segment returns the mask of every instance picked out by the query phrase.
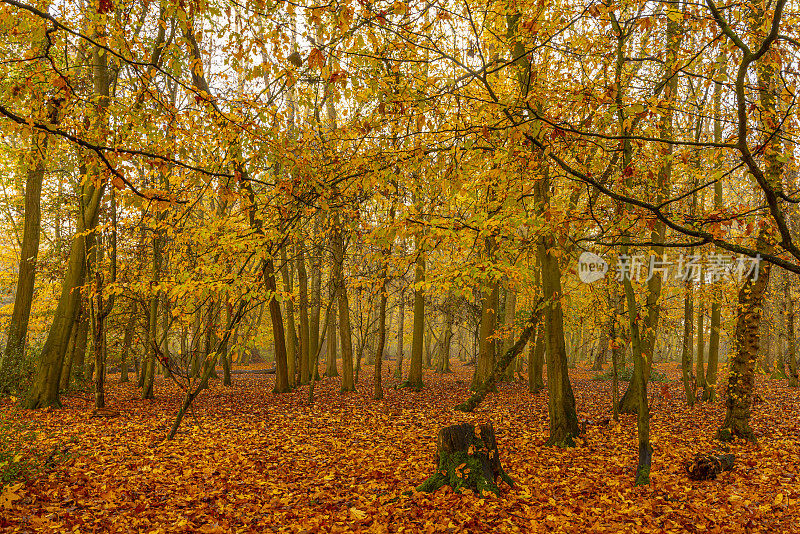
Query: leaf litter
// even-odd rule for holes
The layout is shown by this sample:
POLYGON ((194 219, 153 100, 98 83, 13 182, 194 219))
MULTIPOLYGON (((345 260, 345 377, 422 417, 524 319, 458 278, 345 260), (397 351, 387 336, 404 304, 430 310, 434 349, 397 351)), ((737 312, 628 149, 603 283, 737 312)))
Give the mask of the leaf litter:
MULTIPOLYGON (((458 368, 450 375, 425 374, 425 388, 419 393, 385 386, 385 400, 372 401, 371 371, 365 367, 355 393, 341 395, 339 378, 326 378, 315 387, 316 403, 307 406, 307 386, 283 395, 272 394, 272 375, 236 375, 233 387, 225 388, 215 381, 198 399, 175 440, 163 441, 181 399, 181 390, 159 379, 156 400, 141 400, 134 385, 110 383, 106 402, 121 415, 114 418, 93 418, 91 396, 64 397, 62 410, 20 411, 6 400, 0 407, 1 428, 25 428, 31 438, 19 444, 26 455, 57 458, 31 477, 0 490, 0 532, 305 532, 800 532, 800 395, 780 381, 759 378, 756 388, 765 401, 754 405, 752 422, 759 444, 735 443, 725 449, 736 456, 734 469, 704 483, 689 480, 684 466, 696 453, 721 450, 712 438, 724 414, 724 401, 687 408, 676 372, 667 384, 650 387, 654 455, 650 486, 633 487, 636 458, 636 417, 627 415, 606 425, 589 424, 578 448, 544 447, 548 433, 547 394, 530 395, 524 382, 502 383, 472 415, 451 409, 468 395, 471 367, 458 368), (462 422, 477 423, 490 421, 495 425, 502 462, 517 485, 501 485, 502 495, 457 494, 445 487, 431 495, 413 490, 434 468, 435 437, 440 427, 462 422)), ((592 381, 590 370, 578 369, 570 372, 580 419, 601 421, 610 416, 610 381, 592 381)), ((384 385, 395 385, 387 368, 384 385)), ((4 442, 20 438, 11 431, 4 442)))

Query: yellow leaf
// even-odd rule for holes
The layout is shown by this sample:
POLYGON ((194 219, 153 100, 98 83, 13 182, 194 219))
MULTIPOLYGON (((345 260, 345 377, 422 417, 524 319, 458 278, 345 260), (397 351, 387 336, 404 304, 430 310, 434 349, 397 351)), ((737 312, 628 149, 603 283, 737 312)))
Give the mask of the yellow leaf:
POLYGON ((7 486, 0 495, 0 508, 7 509, 11 509, 14 501, 21 499, 19 492, 23 486, 23 483, 19 483, 12 486, 7 486))
POLYGON ((361 520, 365 519, 368 515, 367 513, 358 509, 354 507, 353 506, 350 510, 350 511, 353 517, 357 520, 361 520))
POLYGON ((212 524, 207 524, 199 528, 198 532, 205 534, 222 534, 226 532, 224 528, 222 528, 217 522, 212 524))
POLYGON ((683 14, 679 12, 670 10, 667 14, 667 16, 671 21, 676 22, 681 22, 683 19, 683 14))

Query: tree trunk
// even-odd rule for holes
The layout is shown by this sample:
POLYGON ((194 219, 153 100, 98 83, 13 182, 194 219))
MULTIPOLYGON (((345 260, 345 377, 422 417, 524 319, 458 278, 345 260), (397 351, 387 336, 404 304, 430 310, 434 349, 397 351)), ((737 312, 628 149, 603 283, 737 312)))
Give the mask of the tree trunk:
MULTIPOLYGON (((102 286, 103 288, 102 274, 100 271, 100 262, 96 262, 95 277, 96 281, 95 294, 96 303, 95 306, 95 337, 94 341, 95 363, 95 378, 94 382, 95 396, 95 409, 100 409, 105 408, 105 388, 106 360, 107 354, 105 342, 105 317, 107 313, 104 308, 102 286)), ((98 238, 98 247, 100 242, 98 238)), ((97 256, 100 259, 99 253, 97 256)))
MULTIPOLYGON (((646 313, 643 327, 639 333, 644 359, 644 386, 649 381, 661 309, 662 275, 661 271, 655 271, 647 282, 646 313)), ((661 202, 667 198, 672 180, 674 127, 673 122, 674 106, 670 103, 662 115, 659 127, 661 138, 666 141, 662 146, 664 157, 657 176, 657 184, 656 203, 661 202)), ((664 98, 668 102, 674 102, 677 95, 678 76, 674 75, 677 63, 677 56, 682 37, 678 23, 668 17, 666 32, 666 51, 665 73, 670 76, 665 88, 664 98)), ((638 407, 635 400, 643 398, 642 393, 634 389, 641 382, 632 379, 620 402, 620 413, 637 413, 638 407)), ((664 243, 666 234, 666 224, 659 219, 654 223, 649 239, 655 243, 664 243)), ((652 246, 652 257, 655 262, 663 260, 664 246, 652 246)), ((623 158, 623 169, 630 165, 632 150, 628 143, 623 158)), ((624 131, 624 117, 622 111, 618 110, 618 116, 623 123, 624 131)), ((634 365, 639 355, 633 353, 634 365)), ((636 314, 635 309, 628 312, 636 314)))
POLYGON ((331 294, 330 314, 331 314, 329 327, 326 336, 327 343, 326 358, 326 366, 325 377, 334 377, 339 376, 337 365, 337 323, 336 314, 338 308, 335 301, 336 297, 334 289, 331 294))
POLYGON ((494 385, 499 377, 501 377, 514 358, 520 354, 536 328, 541 319, 538 309, 541 301, 534 308, 534 314, 529 319, 527 325, 514 345, 509 348, 495 364, 491 372, 484 382, 479 385, 467 401, 458 405, 454 409, 459 411, 472 412, 483 400, 488 393, 494 389, 494 385))
MULTIPOLYGON (((397 335, 397 347, 396 352, 397 364, 395 372, 395 379, 402 380, 403 372, 404 342, 405 305, 404 292, 404 288, 401 286, 398 294, 399 304, 398 332, 397 335)), ((405 281, 401 280, 401 284, 405 281)))
POLYGON ((785 278, 784 293, 786 305, 786 328, 788 344, 787 349, 787 357, 789 369, 788 387, 798 388, 798 369, 794 323, 795 314, 794 310, 793 297, 791 289, 791 279, 793 275, 789 272, 785 272, 785 278))
MULTIPOLYGON (((150 297, 148 323, 149 337, 148 335, 149 345, 146 350, 146 355, 147 361, 145 379, 142 394, 143 399, 154 399, 154 381, 159 339, 158 336, 158 319, 159 302, 161 297, 159 291, 155 291, 150 297)), ((156 229, 152 241, 153 249, 151 286, 158 286, 161 274, 162 254, 162 239, 161 232, 156 229)))
MULTIPOLYGON (((721 324, 721 303, 722 297, 720 289, 715 286, 711 308, 708 361, 706 373, 705 388, 702 400, 713 403, 716 399, 716 389, 718 378, 718 370, 721 324)), ((713 97, 714 119, 714 140, 717 144, 722 142, 721 106, 722 83, 716 80, 713 97)), ((721 211, 723 207, 723 195, 722 180, 717 180, 714 185, 714 207, 716 211, 721 211)), ((720 74, 724 73, 727 66, 725 51, 721 51, 718 60, 720 74)), ((717 254, 721 253, 721 249, 717 249, 717 254)))
MULTIPOLYGON (((383 263, 381 272, 379 276, 380 281, 379 294, 380 301, 379 303, 377 333, 377 338, 374 361, 373 398, 377 400, 383 399, 382 378, 382 363, 386 342, 386 317, 388 297, 387 291, 388 285, 388 263, 391 255, 392 243, 390 242, 382 249, 382 255, 383 263)), ((391 224, 394 221, 395 215, 395 202, 393 199, 389 212, 389 220, 391 224)))
POLYGON ((25 406, 32 409, 50 406, 60 406, 58 391, 64 356, 80 302, 80 292, 76 289, 84 284, 85 275, 86 239, 85 230, 96 226, 99 202, 104 187, 95 188, 92 180, 86 180, 82 186, 81 200, 84 204, 83 215, 79 214, 76 233, 72 243, 61 293, 51 326, 38 363, 33 385, 25 402, 25 406))
POLYGON ((436 472, 416 488, 421 492, 434 492, 443 486, 448 485, 456 492, 466 489, 472 490, 480 496, 485 490, 499 495, 499 489, 496 482, 499 477, 511 487, 514 481, 505 473, 500 463, 494 428, 491 423, 480 425, 477 429, 470 424, 463 423, 440 429, 437 438, 437 449, 435 457, 436 472))
MULTIPOLYGON (((510 348, 514 341, 513 332, 516 309, 516 293, 515 289, 511 287, 510 281, 506 289, 506 298, 504 310, 503 325, 507 336, 502 346, 501 352, 504 353, 510 348)), ((514 381, 514 376, 515 366, 512 361, 512 365, 509 365, 503 378, 505 381, 514 381)))
MULTIPOLYGON (((634 370, 631 382, 638 382, 633 390, 637 395, 635 402, 637 409, 638 461, 635 479, 635 485, 648 485, 653 451, 649 441, 649 410, 647 394, 647 381, 645 375, 644 349, 640 336, 640 329, 637 323, 635 294, 630 279, 625 279, 624 282, 630 325, 632 351, 634 363, 634 370)), ((624 250, 623 254, 627 254, 627 250, 624 250)))
POLYGON ((575 445, 574 438, 578 436, 580 431, 575 407, 575 401, 569 378, 563 324, 561 276, 558 260, 551 252, 554 242, 552 235, 540 236, 538 247, 539 262, 541 266, 542 286, 542 293, 546 303, 544 317, 546 344, 548 390, 548 406, 550 426, 550 434, 546 444, 564 447, 575 445))
POLYGON ((86 304, 80 303, 76 319, 76 325, 72 329, 64 362, 60 379, 60 389, 65 390, 69 387, 70 379, 74 368, 76 380, 82 382, 84 378, 84 363, 88 330, 88 323, 85 316, 86 312, 86 304))
POLYGON ((706 388, 705 379, 705 361, 704 363, 705 351, 704 324, 704 315, 705 311, 703 303, 702 288, 702 280, 698 289, 697 322, 697 341, 696 364, 695 376, 697 383, 697 388, 702 389, 704 392, 706 388))
POLYGON ((682 362, 682 374, 687 403, 691 408, 695 403, 695 393, 696 387, 695 378, 692 373, 693 323, 693 290, 691 281, 685 281, 685 297, 683 322, 684 326, 683 337, 682 362))
MULTIPOLYGON (((761 262, 758 270, 749 274, 738 294, 737 322, 735 330, 736 350, 730 361, 726 400, 726 417, 716 437, 724 441, 729 441, 736 437, 755 442, 755 437, 749 423, 751 412, 755 370, 755 363, 759 352, 760 330, 764 295, 769 282, 771 263, 761 262)), ((757 239, 759 253, 766 249, 766 231, 762 229, 757 239)))
POLYGON ((544 388, 543 374, 545 345, 544 324, 541 320, 536 328, 535 341, 530 343, 529 351, 528 372, 528 383, 530 392, 536 394, 540 393, 544 388))
MULTIPOLYGON (((323 213, 319 212, 314 216, 314 236, 311 257, 311 288, 310 301, 311 311, 309 331, 309 353, 312 358, 320 352, 320 326, 322 287, 322 272, 321 268, 322 254, 322 247, 319 242, 320 236, 321 217, 323 213)), ((314 373, 314 379, 319 379, 318 372, 315 368, 314 373)))
MULTIPOLYGON (((14 389, 22 385, 23 371, 23 359, 30 315, 34 292, 41 223, 41 208, 40 204, 42 184, 48 158, 48 147, 49 137, 36 131, 32 135, 30 155, 33 162, 28 169, 26 175, 23 233, 18 268, 18 277, 14 303, 7 333, 7 343, 0 364, 0 393, 20 393, 14 389)), ((52 99, 47 106, 48 121, 56 126, 59 121, 58 106, 52 99)))
MULTIPOLYGON (((289 387, 292 388, 296 385, 297 372, 297 356, 296 327, 294 305, 292 298, 288 298, 284 302, 287 363, 287 372, 289 387)), ((280 271, 282 276, 284 288, 287 293, 293 294, 293 270, 290 263, 287 258, 286 247, 282 245, 281 250, 281 267, 280 271)))
POLYGON ((135 327, 135 313, 131 312, 124 334, 122 352, 121 352, 120 375, 119 383, 126 383, 129 381, 128 372, 128 355, 132 340, 135 327))
MULTIPOLYGON (((85 282, 86 239, 85 232, 97 226, 99 208, 106 182, 105 171, 100 161, 92 157, 84 175, 90 176, 81 183, 79 200, 80 208, 77 218, 76 232, 73 239, 60 296, 51 326, 38 363, 32 387, 23 404, 30 409, 61 405, 58 392, 63 361, 80 302, 80 292, 75 290, 85 282)), ((107 135, 107 112, 109 97, 108 57, 98 46, 94 46, 92 51, 94 105, 93 114, 95 121, 94 137, 104 145, 107 135)), ((105 17, 101 16, 95 26, 94 36, 99 39, 105 38, 105 17)))
POLYGON ((443 304, 444 308, 443 315, 444 315, 442 329, 440 336, 436 369, 437 373, 443 374, 452 372, 450 366, 450 355, 451 343, 453 334, 452 331, 454 319, 453 311, 454 301, 454 296, 448 291, 443 304))
POLYGON ((413 323, 411 357, 408 379, 403 387, 409 387, 417 391, 421 390, 423 386, 422 376, 424 331, 425 319, 425 298, 424 289, 418 285, 425 281, 425 254, 422 248, 420 236, 417 239, 417 256, 415 270, 415 282, 413 312, 413 323))
POLYGON ((481 305, 481 314, 479 336, 479 347, 475 370, 472 380, 471 389, 475 390, 484 382, 491 372, 494 366, 495 361, 494 344, 491 337, 495 330, 496 326, 496 314, 498 306, 499 296, 499 283, 495 281, 486 286, 481 305))
POLYGON ((373 386, 373 399, 378 400, 383 399, 382 378, 382 361, 386 338, 386 308, 387 304, 386 285, 387 267, 384 265, 381 277, 380 298, 377 340, 375 351, 374 373, 373 386))
POLYGON ((299 360, 300 384, 304 385, 309 383, 310 373, 310 336, 309 313, 308 284, 308 278, 305 261, 305 254, 302 246, 296 246, 296 262, 298 277, 299 300, 298 305, 299 309, 300 327, 300 349, 299 360))
POLYGON ((609 335, 611 342, 612 366, 612 416, 615 422, 619 420, 619 370, 620 356, 623 351, 621 349, 623 346, 622 340, 619 336, 618 331, 619 319, 622 315, 621 311, 622 301, 619 297, 617 288, 615 287, 612 294, 613 304, 609 335))
POLYGON ((336 213, 334 219, 333 242, 334 274, 339 312, 339 328, 343 367, 342 392, 355 391, 353 350, 351 333, 350 312, 347 290, 344 279, 344 239, 343 230, 339 223, 339 217, 336 213))
POLYGON ((288 377, 286 343, 284 334, 283 321, 281 314, 280 305, 276 297, 277 291, 274 262, 270 256, 263 263, 264 278, 267 290, 270 292, 271 296, 269 303, 269 308, 273 331, 273 337, 275 348, 276 378, 275 384, 273 392, 278 393, 288 392, 290 390, 288 377))

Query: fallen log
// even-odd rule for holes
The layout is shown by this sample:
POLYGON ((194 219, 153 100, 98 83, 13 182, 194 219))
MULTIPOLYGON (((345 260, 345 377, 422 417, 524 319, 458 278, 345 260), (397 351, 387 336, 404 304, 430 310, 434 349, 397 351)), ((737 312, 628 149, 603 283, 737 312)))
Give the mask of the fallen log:
POLYGON ((504 355, 497 360, 490 374, 476 389, 468 399, 454 407, 455 410, 465 412, 473 412, 478 405, 483 401, 486 396, 494 387, 498 377, 504 374, 508 366, 515 357, 521 353, 541 318, 541 313, 537 310, 542 301, 541 298, 534 307, 535 311, 528 320, 527 325, 514 345, 508 349, 504 355))
POLYGON ((717 475, 724 471, 729 471, 733 469, 734 461, 734 455, 730 454, 706 454, 698 453, 692 460, 686 463, 686 470, 691 480, 708 480, 715 479, 717 475))
POLYGON ((435 458, 437 471, 416 488, 421 492, 433 492, 446 485, 458 492, 463 489, 470 489, 480 496, 484 490, 497 494, 500 492, 497 482, 498 478, 513 487, 513 481, 505 472, 500 463, 494 428, 491 423, 483 424, 476 428, 469 424, 465 423, 441 428, 437 436, 435 458))
POLYGON ((271 368, 269 369, 233 369, 229 372, 233 375, 248 374, 276 374, 276 368, 271 368))

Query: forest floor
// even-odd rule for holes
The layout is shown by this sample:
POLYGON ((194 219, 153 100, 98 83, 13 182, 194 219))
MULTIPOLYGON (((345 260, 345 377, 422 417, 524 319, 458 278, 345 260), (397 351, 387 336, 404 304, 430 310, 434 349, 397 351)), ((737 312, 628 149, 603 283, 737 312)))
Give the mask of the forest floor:
MULTIPOLYGON (((721 401, 687 409, 674 363, 665 368, 670 381, 651 387, 653 463, 650 487, 632 487, 637 459, 635 416, 623 416, 619 424, 588 425, 583 445, 567 450, 543 446, 548 433, 547 394, 530 395, 524 382, 502 384, 472 415, 452 411, 452 406, 466 397, 472 367, 458 367, 455 373, 441 376, 426 371, 424 391, 395 390, 386 370, 385 401, 371 401, 372 379, 362 378, 355 393, 341 396, 339 379, 325 379, 316 386, 316 404, 307 406, 307 386, 285 395, 271 394, 274 375, 236 375, 231 389, 216 383, 198 399, 174 441, 163 441, 181 400, 178 388, 159 379, 155 400, 140 401, 135 385, 110 383, 106 404, 122 413, 114 419, 92 418, 91 394, 64 396, 64 408, 32 412, 19 410, 7 399, 0 404, 0 449, 15 455, 0 471, 16 464, 27 477, 0 490, 0 532, 472 532, 800 532, 800 392, 786 388, 786 382, 759 377, 756 388, 765 401, 755 406, 752 423, 760 444, 733 444, 729 450, 736 455, 735 468, 706 483, 689 481, 683 466, 695 453, 717 450, 712 437, 725 412, 721 401), (442 425, 489 420, 495 425, 502 463, 517 484, 512 488, 501 483, 501 497, 454 494, 446 487, 431 495, 410 491, 434 471, 435 436, 442 425)), ((596 422, 610 416, 610 381, 592 381, 590 371, 579 369, 570 372, 580 418, 596 422)), ((366 367, 361 377, 371 377, 373 369, 366 367)))

